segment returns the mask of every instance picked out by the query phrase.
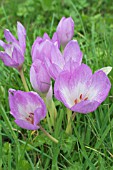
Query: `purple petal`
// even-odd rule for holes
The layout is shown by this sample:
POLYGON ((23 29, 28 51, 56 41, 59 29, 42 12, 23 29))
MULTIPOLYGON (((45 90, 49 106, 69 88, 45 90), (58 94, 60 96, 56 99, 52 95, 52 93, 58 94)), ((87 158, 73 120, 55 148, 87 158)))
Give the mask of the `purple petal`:
POLYGON ((39 129, 39 126, 31 124, 28 122, 21 119, 17 119, 16 118, 15 123, 22 128, 29 130, 35 130, 39 129))
POLYGON ((73 73, 73 72, 76 68, 80 66, 78 62, 74 62, 71 58, 64 66, 63 71, 68 71, 73 73))
POLYGON ((56 32, 53 34, 52 41, 54 44, 54 45, 57 44, 57 47, 60 48, 60 42, 58 38, 57 32, 56 32))
POLYGON ((26 43, 26 31, 22 24, 19 22, 17 22, 17 32, 20 46, 23 52, 23 55, 25 53, 26 43))
POLYGON ((69 108, 72 104, 71 93, 69 85, 69 83, 71 76, 69 72, 65 71, 64 71, 60 73, 55 82, 54 89, 54 93, 56 98, 64 103, 65 106, 69 108))
POLYGON ((45 118, 46 114, 46 108, 44 104, 44 107, 40 108, 37 108, 34 113, 34 125, 37 126, 37 125, 41 120, 45 118))
POLYGON ((80 52, 80 48, 77 41, 73 40, 71 40, 66 46, 64 50, 63 54, 65 61, 66 62, 67 62, 71 59, 73 59, 73 61, 78 62, 80 65, 82 60, 82 55, 83 57, 81 50, 80 52))
POLYGON ((12 57, 13 61, 15 61, 18 65, 18 66, 22 65, 24 61, 24 57, 22 53, 23 52, 21 52, 19 47, 15 45, 13 49, 12 57))
POLYGON ((40 50, 39 52, 40 46, 41 45, 37 44, 32 53, 32 60, 34 63, 36 59, 38 59, 43 60, 42 54, 41 56, 40 54, 40 50))
POLYGON ((57 31, 56 31, 58 35, 58 37, 62 46, 64 47, 72 38, 74 34, 74 22, 71 17, 67 18, 63 17, 60 21, 57 27, 57 31))
POLYGON ((32 65, 30 71, 30 81, 32 85, 35 90, 40 92, 43 93, 47 93, 50 87, 50 76, 49 76, 45 67, 45 64, 41 61, 37 59, 32 65))
POLYGON ((51 41, 47 40, 45 40, 42 44, 43 47, 41 51, 45 57, 45 58, 49 58, 50 56, 51 51, 52 47, 52 45, 53 45, 51 41))
POLYGON ((50 61, 49 59, 50 63, 50 67, 48 64, 49 68, 49 72, 51 76, 55 79, 56 79, 56 78, 63 69, 65 63, 61 53, 59 49, 55 46, 53 44, 51 51, 50 61), (53 75, 51 75, 52 72, 53 75), (53 76, 54 74, 54 78, 53 76))
POLYGON ((62 29, 62 25, 64 21, 66 18, 64 17, 62 17, 57 27, 57 30, 61 30, 62 29))
POLYGON ((44 61, 44 58, 46 58, 50 56, 51 49, 52 45, 51 41, 47 40, 43 41, 43 42, 39 44, 37 42, 37 44, 34 48, 33 55, 32 53, 32 58, 33 62, 37 59, 42 60, 40 61, 44 61))
MULTIPOLYGON (((37 45, 38 45, 44 40, 40 37, 37 37, 32 46, 31 53, 32 57, 35 49, 36 50, 37 49, 37 45)), ((35 53, 36 53, 36 52, 35 51, 35 53)))
POLYGON ((1 40, 0 41, 0 46, 4 48, 4 50, 10 46, 10 45, 7 44, 1 40))
POLYGON ((89 99, 91 100, 95 100, 99 102, 100 103, 102 103, 106 98, 108 94, 111 87, 111 84, 107 76, 106 75, 103 71, 99 70, 100 71, 95 72, 93 76, 92 77, 91 81, 91 85, 88 91, 88 95, 87 93, 89 99))
POLYGON ((92 112, 97 109, 97 108, 100 104, 100 103, 96 101, 92 101, 92 102, 88 100, 87 101, 83 101, 77 104, 76 103, 73 107, 69 108, 73 111, 86 114, 87 113, 92 112))
POLYGON ((18 43, 17 39, 16 39, 8 29, 5 29, 4 32, 5 39, 9 42, 16 43, 18 43))
POLYGON ((50 42, 50 38, 47 33, 44 33, 43 38, 43 40, 49 40, 50 42))
POLYGON ((11 67, 15 67, 15 68, 19 65, 14 61, 13 61, 11 57, 6 53, 4 52, 0 52, 0 58, 4 63, 5 65, 11 67))

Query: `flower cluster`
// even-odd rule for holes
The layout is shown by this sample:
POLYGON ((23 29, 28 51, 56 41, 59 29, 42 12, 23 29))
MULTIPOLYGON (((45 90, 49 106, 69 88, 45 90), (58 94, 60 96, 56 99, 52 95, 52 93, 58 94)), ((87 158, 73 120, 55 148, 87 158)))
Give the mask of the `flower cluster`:
MULTIPOLYGON (((109 92, 111 85, 106 73, 101 69, 92 74, 91 68, 82 62, 83 55, 78 44, 77 40, 72 40, 74 33, 74 22, 71 17, 67 18, 63 17, 60 21, 57 27, 56 31, 53 36, 51 40, 47 33, 44 34, 43 37, 37 37, 32 46, 31 52, 32 60, 32 64, 30 70, 30 81, 33 88, 36 92, 25 92, 18 90, 17 91, 12 89, 9 90, 9 102, 11 113, 15 119, 15 121, 20 127, 31 130, 35 130, 40 128, 40 120, 44 119, 46 115, 46 106, 42 98, 38 94, 46 96, 45 100, 52 100, 52 88, 51 84, 52 78, 55 82, 54 87, 54 94, 55 98, 62 102, 67 108, 75 112, 84 113, 84 114, 95 111, 99 105, 105 100, 109 92), (51 96, 50 99, 47 98, 47 96, 51 96)), ((20 22, 17 22, 17 28, 18 40, 13 36, 9 30, 4 30, 4 35, 8 43, 6 43, 0 40, 0 44, 5 50, 0 52, 0 58, 6 66, 14 67, 20 71, 22 67, 24 60, 24 56, 26 45, 26 33, 25 29, 20 22)))

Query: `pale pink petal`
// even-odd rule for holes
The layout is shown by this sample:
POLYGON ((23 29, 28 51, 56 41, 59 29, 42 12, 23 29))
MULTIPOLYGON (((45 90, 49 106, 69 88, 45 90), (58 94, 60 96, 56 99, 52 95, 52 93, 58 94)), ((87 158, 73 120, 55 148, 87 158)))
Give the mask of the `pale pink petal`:
POLYGON ((66 46, 64 50, 63 54, 65 61, 66 62, 67 62, 71 59, 75 62, 79 62, 77 63, 81 64, 83 54, 82 53, 79 46, 77 41, 75 40, 71 40, 66 46))

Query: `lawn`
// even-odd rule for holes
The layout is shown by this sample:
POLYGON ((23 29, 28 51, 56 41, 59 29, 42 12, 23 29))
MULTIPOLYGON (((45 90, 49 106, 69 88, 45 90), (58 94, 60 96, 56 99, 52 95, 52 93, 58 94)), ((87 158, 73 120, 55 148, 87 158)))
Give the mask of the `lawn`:
MULTIPOLYGON (((10 112, 8 93, 9 88, 25 91, 22 81, 17 69, 5 66, 3 62, 0 59, 0 128, 0 170, 57 170, 113 170, 113 88, 112 86, 108 96, 104 102, 93 112, 85 114, 76 113, 75 118, 69 122, 69 117, 70 111, 59 101, 53 96, 53 100, 57 111, 57 116, 54 124, 48 123, 51 117, 47 116, 43 121, 42 119, 41 124, 46 131, 59 141, 58 144, 52 141, 40 130, 34 131, 23 129, 16 124, 10 112), (67 124, 71 123, 71 131, 66 131, 67 124)), ((33 43, 38 36, 42 37, 46 31, 51 38, 56 29, 56 28, 60 20, 63 16, 67 17, 71 16, 75 24, 73 39, 78 41, 80 48, 83 53, 83 58, 82 62, 88 65, 92 69, 93 73, 97 70, 109 66, 113 67, 113 1, 107 0, 24 0, 26 1, 18 0, 0 0, 0 39, 4 41, 4 29, 9 29, 17 39, 16 29, 17 21, 21 22, 26 29, 27 36, 26 39, 26 45, 25 60, 23 66, 23 70, 28 87, 30 91, 34 91, 30 81, 30 68, 32 63, 31 48, 33 43)), ((111 85, 113 84, 113 69, 108 75, 111 85)), ((54 85, 54 81, 52 79, 52 85, 54 85)), ((49 108, 52 108, 51 104, 49 108)), ((0 50, 2 50, 1 46, 0 50)))

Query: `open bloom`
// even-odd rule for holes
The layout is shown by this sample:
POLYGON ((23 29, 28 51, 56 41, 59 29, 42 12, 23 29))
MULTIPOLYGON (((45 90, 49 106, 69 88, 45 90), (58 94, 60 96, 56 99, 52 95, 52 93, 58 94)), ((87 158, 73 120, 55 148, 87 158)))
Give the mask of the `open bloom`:
POLYGON ((74 34, 74 22, 72 18, 71 17, 67 18, 63 17, 62 18, 59 23, 57 27, 56 33, 57 32, 60 43, 64 48, 65 46, 72 38, 74 34))
POLYGON ((77 112, 84 113, 88 113, 93 111, 96 110, 99 105, 105 100, 107 96, 111 86, 110 82, 108 78, 104 72, 100 70, 92 74, 91 70, 87 65, 83 64, 79 65, 81 66, 76 67, 76 69, 72 71, 74 72, 65 71, 61 72, 57 79, 56 80, 54 88, 55 96, 57 99, 64 103, 65 106, 71 110, 77 112))
POLYGON ((39 126, 38 125, 41 120, 45 118, 46 114, 46 107, 43 100, 42 99, 37 93, 33 92, 25 92, 18 90, 17 91, 13 89, 9 89, 9 99, 10 111, 11 115, 15 118, 15 123, 22 128, 30 130, 35 130, 39 128, 39 126))
POLYGON ((39 59, 43 61, 44 60, 44 56, 47 57, 48 57, 49 54, 50 56, 51 48, 52 44, 57 45, 55 46, 59 47, 59 42, 58 37, 56 31, 53 35, 53 36, 51 40, 47 33, 46 32, 43 36, 43 38, 39 37, 37 37, 32 46, 31 54, 33 63, 36 59, 39 59))
POLYGON ((4 34, 5 38, 8 43, 9 44, 7 44, 1 40, 0 41, 0 46, 4 48, 4 51, 0 51, 0 58, 4 63, 7 67, 8 66, 12 67, 17 68, 23 64, 24 60, 24 56, 26 45, 26 31, 22 24, 19 22, 17 22, 17 28, 18 40, 13 36, 11 32, 7 29, 4 30, 4 34))
MULTIPOLYGON (((46 57, 45 58, 45 64, 47 69, 50 76, 51 77, 55 80, 58 76, 60 72, 62 72, 65 66, 69 61, 70 63, 70 60, 76 63, 78 63, 78 65, 80 65, 82 60, 82 53, 79 46, 77 41, 75 40, 71 40, 66 46, 63 52, 63 55, 60 51, 57 46, 53 45, 51 49, 51 54, 46 57)), ((47 44, 49 46, 50 46, 48 41, 47 44)))
POLYGON ((34 63, 33 61, 33 63, 30 70, 30 81, 32 85, 33 88, 37 91, 43 93, 47 93, 50 87, 50 76, 49 76, 45 67, 44 61, 43 63, 41 60, 37 59, 37 61, 36 59, 34 63))

